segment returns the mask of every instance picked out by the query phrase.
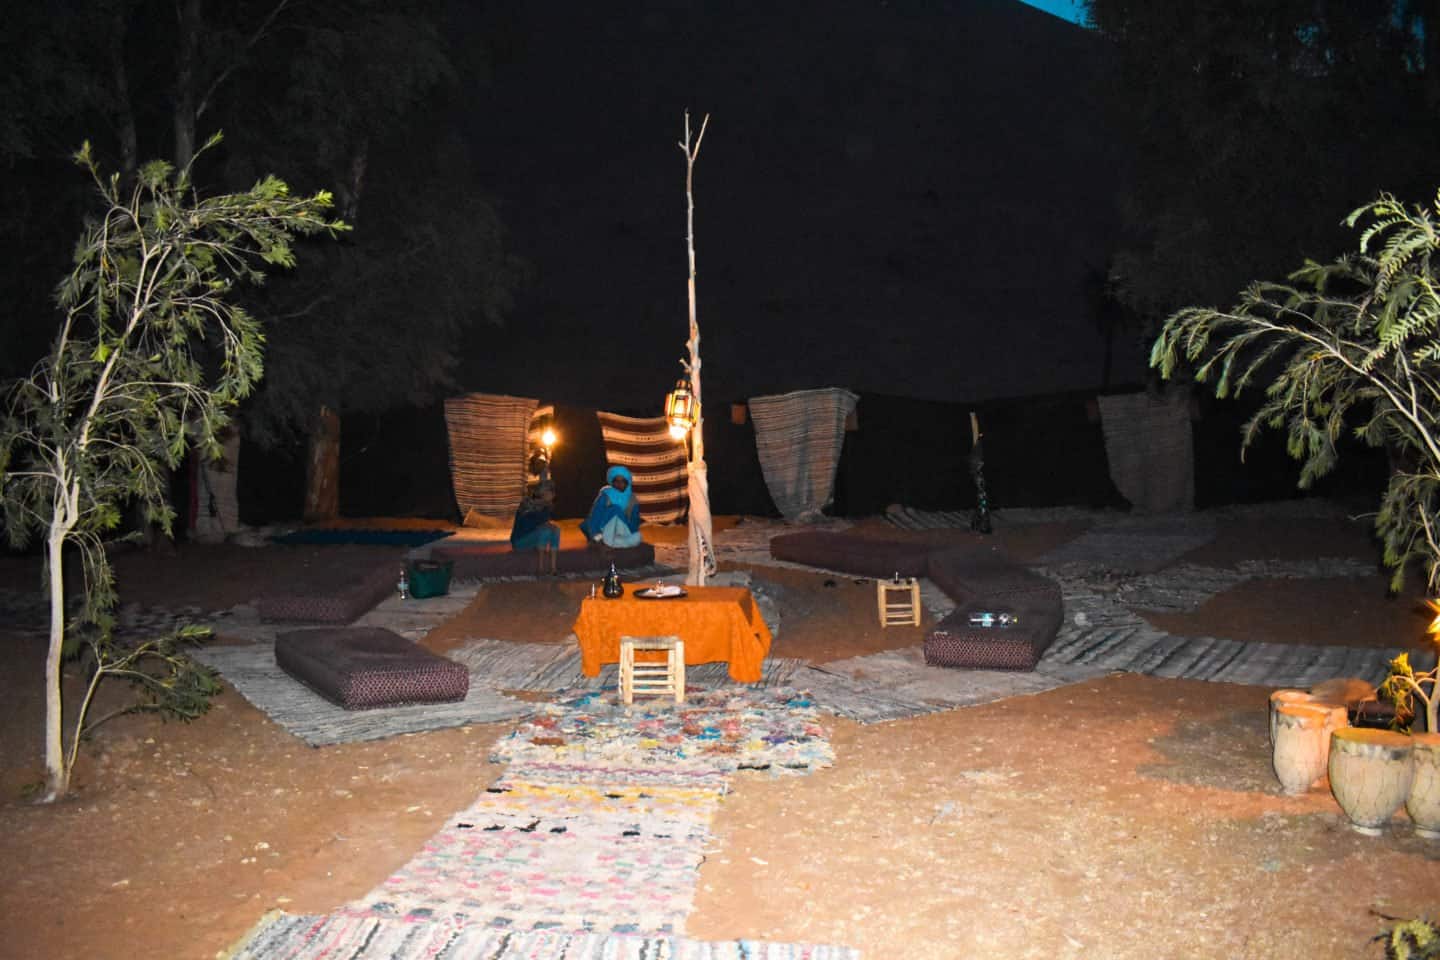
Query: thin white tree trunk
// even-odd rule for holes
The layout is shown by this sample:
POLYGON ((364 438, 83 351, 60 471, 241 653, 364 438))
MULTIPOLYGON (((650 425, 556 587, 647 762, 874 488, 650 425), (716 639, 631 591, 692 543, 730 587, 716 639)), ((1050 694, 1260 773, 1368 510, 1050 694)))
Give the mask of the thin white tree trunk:
POLYGON ((689 272, 687 286, 689 310, 689 356, 688 369, 697 418, 690 435, 691 455, 688 467, 688 489, 689 499, 687 584, 703 587, 708 576, 715 572, 712 519, 709 508, 707 467, 704 457, 703 424, 704 406, 702 402, 700 340, 696 303, 696 259, 694 237, 693 169, 708 122, 708 114, 704 119, 692 148, 688 110, 685 115, 685 138, 681 147, 686 156, 687 246, 689 272))
MULTIPOLYGON (((67 792, 70 772, 66 765, 63 747, 63 705, 61 668, 65 623, 63 565, 63 546, 70 528, 58 519, 52 526, 46 548, 49 578, 50 626, 45 675, 46 692, 45 753, 47 785, 45 801, 53 801, 67 792)), ((57 505, 57 517, 63 509, 57 505)))

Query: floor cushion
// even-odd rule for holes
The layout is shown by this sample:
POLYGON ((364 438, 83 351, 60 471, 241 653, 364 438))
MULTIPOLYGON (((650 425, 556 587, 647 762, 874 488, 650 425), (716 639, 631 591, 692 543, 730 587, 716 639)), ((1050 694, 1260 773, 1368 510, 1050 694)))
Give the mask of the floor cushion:
POLYGON ((962 544, 946 546, 862 536, 847 532, 808 531, 774 537, 770 554, 777 559, 877 578, 900 577, 929 577, 959 608, 928 633, 924 648, 927 664, 989 669, 1030 670, 1053 641, 1063 620, 1063 603, 1058 583, 1018 564, 984 544, 962 544), (971 612, 1012 612, 1019 618, 1014 626, 974 627, 968 622, 971 612))
POLYGON ((329 700, 349 710, 408 704, 464 700, 469 688, 469 673, 463 665, 435 654, 389 630, 375 627, 330 627, 281 632, 275 642, 275 661, 282 670, 329 700))
POLYGON ((843 532, 821 531, 806 531, 773 537, 769 551, 774 559, 876 578, 889 578, 898 574, 902 578, 927 576, 929 554, 933 548, 927 544, 858 536, 843 532))
POLYGON ((924 648, 925 663, 936 666, 982 669, 1032 671, 1056 635, 1063 615, 1059 608, 1022 597, 1018 602, 1007 604, 991 604, 980 602, 963 605, 940 621, 926 636, 924 648), (971 614, 983 613, 1009 613, 1019 618, 1017 623, 1006 626, 971 623, 971 614))
POLYGON ((374 607, 389 594, 396 591, 403 560, 397 560, 393 566, 388 564, 378 566, 365 575, 339 588, 320 593, 305 593, 290 591, 275 591, 255 598, 255 606, 261 619, 267 621, 302 622, 345 624, 352 622, 374 607))
MULTIPOLYGON (((537 551, 513 551, 508 541, 449 545, 431 550, 431 559, 453 563, 453 577, 469 579, 516 576, 534 576, 537 572, 537 551)), ((654 564, 654 546, 644 541, 635 547, 619 549, 582 546, 561 548, 556 555, 556 570, 560 573, 604 573, 612 562, 620 569, 633 569, 654 564)))

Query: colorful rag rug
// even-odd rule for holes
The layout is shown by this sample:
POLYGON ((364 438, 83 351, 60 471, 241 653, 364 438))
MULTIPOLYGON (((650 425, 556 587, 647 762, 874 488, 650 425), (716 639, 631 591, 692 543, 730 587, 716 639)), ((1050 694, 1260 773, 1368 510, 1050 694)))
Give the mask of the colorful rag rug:
POLYGON ((451 475, 455 498, 461 514, 469 520, 472 514, 508 529, 523 495, 528 461, 527 438, 532 414, 539 403, 533 399, 475 393, 447 399, 444 404, 449 446, 451 475))
POLYGON ((421 852, 364 899, 342 909, 341 914, 409 920, 451 920, 512 930, 551 930, 569 933, 634 933, 667 935, 681 932, 693 905, 696 880, 720 794, 714 791, 649 786, 612 789, 510 782, 482 794, 476 802, 450 819, 421 852))
POLYGON ((635 494, 639 501, 642 518, 648 523, 675 523, 685 517, 688 500, 687 450, 685 444, 671 436, 666 418, 634 418, 612 413, 596 411, 602 433, 608 466, 626 466, 631 472, 635 494))
POLYGON ((749 408, 754 423, 757 451, 766 485, 777 508, 789 520, 808 521, 821 518, 821 512, 832 500, 834 482, 844 440, 846 420, 855 409, 857 395, 845 389, 824 388, 750 399, 749 408))
POLYGON ((433 960, 437 958, 472 958, 488 960, 859 960, 860 953, 852 948, 746 940, 707 942, 680 937, 655 937, 602 934, 571 935, 544 931, 513 931, 444 920, 415 922, 346 915, 316 916, 274 914, 265 918, 241 946, 228 955, 228 960, 332 960, 365 957, 399 960, 433 960))
POLYGON ((761 690, 732 688, 692 693, 682 705, 665 702, 627 707, 594 691, 543 706, 538 715, 495 743, 491 761, 522 765, 560 763, 621 765, 632 770, 657 767, 670 771, 698 770, 728 773, 741 769, 764 770, 775 774, 800 773, 833 765, 834 752, 812 699, 787 688, 761 690))

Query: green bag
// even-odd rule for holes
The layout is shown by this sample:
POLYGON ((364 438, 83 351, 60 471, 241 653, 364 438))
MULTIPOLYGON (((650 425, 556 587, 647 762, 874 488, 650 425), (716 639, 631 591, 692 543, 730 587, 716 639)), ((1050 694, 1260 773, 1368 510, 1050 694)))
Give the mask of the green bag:
POLYGON ((409 562, 407 575, 410 596, 421 599, 444 595, 448 593, 454 561, 413 560, 409 562))

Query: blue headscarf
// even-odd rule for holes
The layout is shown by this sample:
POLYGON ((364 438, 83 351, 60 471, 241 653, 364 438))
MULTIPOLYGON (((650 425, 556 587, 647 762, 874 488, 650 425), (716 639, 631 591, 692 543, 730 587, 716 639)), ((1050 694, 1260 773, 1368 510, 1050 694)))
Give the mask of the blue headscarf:
POLYGON ((627 510, 633 496, 633 478, 630 471, 625 466, 617 465, 609 468, 606 474, 606 485, 602 490, 612 506, 622 511, 627 510), (612 485, 616 477, 624 477, 626 481, 626 488, 623 492, 617 489, 612 485))

